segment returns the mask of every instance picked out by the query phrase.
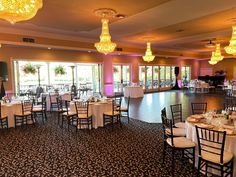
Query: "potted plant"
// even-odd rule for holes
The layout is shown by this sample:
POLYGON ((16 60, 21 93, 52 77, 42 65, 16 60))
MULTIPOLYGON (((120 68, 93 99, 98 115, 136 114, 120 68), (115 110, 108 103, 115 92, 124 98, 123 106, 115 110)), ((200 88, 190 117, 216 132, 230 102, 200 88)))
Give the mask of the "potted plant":
POLYGON ((23 66, 23 72, 26 74, 33 74, 33 76, 36 72, 36 68, 35 65, 31 64, 32 63, 27 63, 27 64, 23 66))
POLYGON ((59 65, 57 66, 56 66, 54 70, 56 76, 57 75, 65 75, 66 73, 64 66, 60 65, 59 65))
POLYGON ((118 73, 118 68, 117 67, 113 67, 113 71, 114 73, 118 73))
POLYGON ((157 73, 159 72, 159 68, 154 68, 154 72, 157 73))

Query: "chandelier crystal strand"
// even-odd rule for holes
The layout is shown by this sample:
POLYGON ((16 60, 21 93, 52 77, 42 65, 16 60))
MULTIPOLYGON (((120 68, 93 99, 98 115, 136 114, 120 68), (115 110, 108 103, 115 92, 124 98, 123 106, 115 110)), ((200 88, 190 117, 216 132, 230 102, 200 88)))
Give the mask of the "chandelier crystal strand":
POLYGON ((224 57, 221 55, 220 44, 216 44, 216 48, 214 54, 214 56, 212 56, 213 60, 217 61, 218 63, 218 61, 222 61, 224 57))
POLYGON ((102 53, 106 54, 105 55, 114 51, 116 47, 116 43, 111 42, 111 37, 109 31, 109 25, 108 27, 109 20, 104 18, 101 20, 102 24, 102 31, 100 37, 100 42, 95 43, 95 46, 98 52, 102 53))
POLYGON ((233 26, 232 29, 232 36, 230 41, 228 42, 230 42, 229 46, 226 46, 225 49, 226 53, 234 55, 236 55, 236 26, 233 26))
POLYGON ((209 64, 214 65, 218 63, 218 61, 214 58, 215 54, 215 52, 212 52, 212 54, 211 58, 208 62, 209 64))
POLYGON ((28 20, 34 17, 39 9, 42 8, 43 4, 43 1, 41 0, 1 0, 0 3, 0 18, 5 20, 8 21, 13 24, 17 22, 22 21, 28 20))
POLYGON ((155 56, 152 55, 151 47, 151 43, 149 41, 147 44, 147 48, 145 54, 145 56, 143 56, 143 60, 147 62, 150 62, 154 60, 155 56))

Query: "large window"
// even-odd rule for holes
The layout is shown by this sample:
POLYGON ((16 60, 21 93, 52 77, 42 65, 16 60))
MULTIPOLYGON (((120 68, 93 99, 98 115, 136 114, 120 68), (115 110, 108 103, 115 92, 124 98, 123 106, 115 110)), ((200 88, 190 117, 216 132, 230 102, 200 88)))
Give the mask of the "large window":
POLYGON ((124 87, 130 84, 130 66, 128 65, 113 65, 113 72, 114 88, 114 92, 122 92, 123 87, 124 87))
POLYGON ((139 69, 139 81, 140 87, 141 85, 144 90, 145 88, 146 76, 145 78, 146 74, 146 67, 144 66, 140 66, 139 69))
POLYGON ((74 82, 77 86, 78 89, 82 86, 88 87, 97 92, 101 92, 101 64, 86 64, 54 62, 40 62, 18 61, 14 61, 14 69, 15 89, 17 93, 24 93, 30 90, 34 92, 39 84, 38 73, 40 76, 40 86, 46 91, 58 89, 64 91, 69 91, 73 81, 72 72, 72 66, 74 66, 74 82), (37 69, 35 73, 26 73, 26 69, 30 70, 30 68, 36 68, 39 67, 39 73, 37 69))
POLYGON ((149 90, 155 90, 164 88, 168 88, 172 87, 175 83, 174 68, 174 66, 153 66, 148 65, 144 66, 139 66, 139 78, 140 84, 144 89, 149 90))
POLYGON ((187 86, 191 78, 190 77, 191 72, 190 71, 190 67, 189 66, 185 66, 181 68, 181 74, 182 84, 183 86, 187 86))

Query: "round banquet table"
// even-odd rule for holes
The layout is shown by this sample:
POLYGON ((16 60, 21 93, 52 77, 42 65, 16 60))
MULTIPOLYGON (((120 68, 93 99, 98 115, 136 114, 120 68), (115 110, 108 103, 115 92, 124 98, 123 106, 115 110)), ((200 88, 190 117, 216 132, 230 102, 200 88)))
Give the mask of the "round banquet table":
POLYGON ((139 98, 144 96, 143 88, 138 86, 128 86, 130 87, 125 87, 124 90, 124 97, 128 97, 130 96, 132 98, 139 98))
MULTIPOLYGON (((50 95, 49 97, 49 93, 44 93, 42 94, 46 95, 46 101, 47 111, 50 111, 51 106, 50 102, 51 103, 50 101, 50 97, 51 95, 51 99, 53 103, 56 103, 57 100, 56 99, 58 95, 58 94, 54 93, 50 93, 50 95)), ((62 100, 65 100, 70 101, 71 99, 71 93, 59 93, 59 96, 61 96, 62 100)))
MULTIPOLYGON (((236 177, 236 135, 228 135, 227 133, 225 144, 225 151, 227 151, 233 153, 234 157, 234 167, 233 176, 235 176, 236 177)), ((195 125, 198 125, 198 123, 190 123, 187 119, 186 121, 186 138, 190 139, 197 144, 197 138, 195 125)), ((196 166, 198 163, 197 164, 198 160, 198 146, 196 146, 196 158, 195 156, 196 162, 196 166)))
POLYGON ((13 102, 9 103, 2 103, 1 107, 2 111, 2 115, 6 116, 4 115, 8 116, 8 126, 9 128, 14 127, 15 127, 15 125, 14 114, 18 114, 21 113, 22 109, 21 111, 22 107, 21 109, 21 102, 13 102))
MULTIPOLYGON (((103 127, 103 113, 108 111, 112 111, 112 102, 110 101, 102 101, 100 102, 90 102, 89 105, 89 114, 92 115, 93 123, 93 128, 103 127)), ((70 111, 72 112, 76 112, 75 104, 73 100, 70 104, 70 111)))

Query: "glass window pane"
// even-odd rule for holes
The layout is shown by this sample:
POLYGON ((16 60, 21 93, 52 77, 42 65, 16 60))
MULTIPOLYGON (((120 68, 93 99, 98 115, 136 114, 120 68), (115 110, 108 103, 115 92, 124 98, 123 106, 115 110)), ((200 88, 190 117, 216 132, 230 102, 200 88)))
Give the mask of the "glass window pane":
POLYGON ((123 85, 124 87, 128 85, 129 85, 130 81, 130 67, 127 65, 123 65, 122 68, 123 66, 122 71, 123 69, 123 75, 122 73, 123 79, 123 85))
POLYGON ((166 66, 166 87, 170 87, 171 85, 171 80, 169 79, 171 79, 170 75, 171 76, 170 66, 166 66))
POLYGON ((175 85, 176 80, 175 71, 175 66, 172 66, 172 85, 170 86, 174 87, 175 85))
POLYGON ((139 66, 139 82, 141 87, 142 85, 143 89, 145 89, 145 70, 146 72, 145 66, 139 66))
POLYGON ((182 84, 183 86, 187 86, 190 80, 190 67, 186 66, 184 67, 182 67, 181 70, 182 80, 182 84))
POLYGON ((158 88, 159 86, 159 80, 158 82, 159 78, 159 67, 157 66, 153 66, 153 88, 158 88))
POLYGON ((160 66, 160 87, 163 88, 165 87, 165 66, 160 66))
POLYGON ((114 87, 114 92, 118 92, 120 90, 121 82, 121 66, 119 65, 114 65, 113 68, 113 73, 114 87))
POLYGON ((45 88, 48 83, 48 68, 46 63, 44 62, 32 62, 24 61, 20 61, 18 62, 19 70, 19 89, 20 93, 24 93, 28 91, 26 90, 32 90, 30 91, 36 92, 36 89, 39 84, 38 76, 38 72, 36 68, 36 66, 40 66, 40 84, 45 90, 45 88), (28 68, 33 68, 31 69, 36 71, 35 72, 34 74, 30 73, 26 73, 27 69, 28 68))
POLYGON ((151 89, 152 87, 152 66, 146 66, 147 77, 146 88, 151 89))
POLYGON ((50 85, 52 85, 54 90, 56 87, 57 89, 62 90, 65 88, 67 88, 68 91, 71 84, 72 86, 72 71, 70 66, 75 65, 72 63, 63 63, 51 62, 53 63, 49 63, 49 69, 50 85))

